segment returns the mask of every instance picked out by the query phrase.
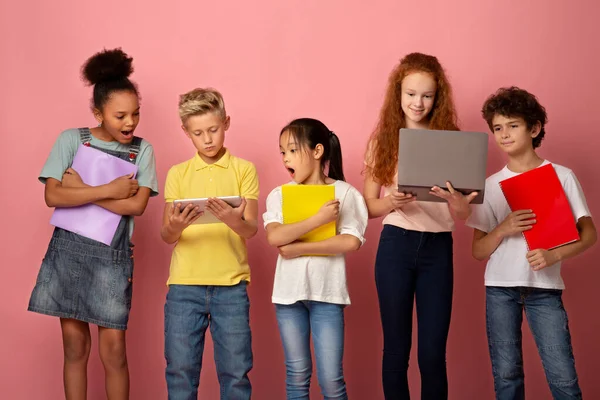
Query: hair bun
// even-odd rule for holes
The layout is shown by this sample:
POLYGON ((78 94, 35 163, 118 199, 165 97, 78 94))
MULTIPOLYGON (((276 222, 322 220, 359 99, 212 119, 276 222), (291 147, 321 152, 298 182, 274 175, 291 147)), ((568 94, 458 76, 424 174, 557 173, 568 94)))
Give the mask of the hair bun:
POLYGON ((104 50, 95 54, 86 61, 82 68, 82 73, 83 79, 92 85, 102 82, 119 80, 124 79, 129 77, 133 71, 132 63, 133 59, 123 52, 120 48, 109 50, 104 50))

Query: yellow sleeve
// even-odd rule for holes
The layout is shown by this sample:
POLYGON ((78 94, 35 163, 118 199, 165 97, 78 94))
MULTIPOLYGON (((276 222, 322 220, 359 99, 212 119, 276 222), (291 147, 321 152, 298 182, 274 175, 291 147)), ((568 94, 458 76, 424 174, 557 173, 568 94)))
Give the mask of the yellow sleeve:
POLYGON ((164 193, 166 202, 172 202, 177 199, 181 199, 180 190, 180 177, 178 172, 176 168, 172 167, 168 172, 165 183, 164 193))
POLYGON ((247 199, 257 200, 259 196, 259 182, 257 172, 255 167, 253 163, 248 163, 247 167, 242 175, 241 184, 240 183, 241 191, 241 196, 247 199))

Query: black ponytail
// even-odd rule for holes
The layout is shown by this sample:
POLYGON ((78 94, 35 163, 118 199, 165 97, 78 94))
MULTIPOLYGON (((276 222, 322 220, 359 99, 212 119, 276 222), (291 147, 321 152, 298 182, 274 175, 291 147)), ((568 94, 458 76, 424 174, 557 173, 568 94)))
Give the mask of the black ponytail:
POLYGON ((341 146, 339 139, 334 132, 330 132, 329 139, 330 145, 329 158, 328 156, 329 166, 328 177, 337 180, 345 181, 343 170, 343 166, 341 146))
POLYGON ((327 128, 327 126, 318 120, 310 118, 301 118, 292 121, 281 130, 280 136, 287 131, 292 135, 299 146, 314 150, 319 143, 324 147, 324 153, 320 163, 323 170, 327 165, 329 166, 328 177, 332 179, 345 181, 343 170, 342 154, 340 141, 336 134, 327 128))
POLYGON ((137 88, 128 78, 133 71, 132 61, 134 60, 130 57, 119 48, 111 50, 104 50, 97 53, 88 59, 82 67, 82 78, 90 85, 94 85, 93 94, 92 107, 101 110, 108 100, 113 92, 122 91, 129 91, 139 96, 137 88))

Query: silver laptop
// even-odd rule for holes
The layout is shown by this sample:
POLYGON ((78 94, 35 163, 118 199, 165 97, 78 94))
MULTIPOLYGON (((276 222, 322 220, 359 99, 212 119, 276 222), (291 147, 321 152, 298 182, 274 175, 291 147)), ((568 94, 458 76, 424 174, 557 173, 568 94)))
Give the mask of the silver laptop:
POLYGON ((449 181, 456 190, 466 195, 475 191, 479 194, 471 203, 478 204, 483 203, 486 174, 488 143, 488 135, 482 132, 442 131, 418 129, 400 129, 399 136, 398 169, 398 191, 415 195, 418 201, 442 202, 446 201, 428 193, 434 185, 443 189, 447 188, 445 182, 449 181))

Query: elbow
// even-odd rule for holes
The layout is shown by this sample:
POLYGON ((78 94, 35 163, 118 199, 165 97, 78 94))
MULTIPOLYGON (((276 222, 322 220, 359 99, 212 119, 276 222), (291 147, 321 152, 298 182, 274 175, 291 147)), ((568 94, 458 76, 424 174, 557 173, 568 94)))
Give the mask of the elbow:
POLYGON ((589 247, 592 247, 595 243, 596 245, 597 239, 597 233, 595 229, 590 236, 589 243, 589 247))
POLYGON ((486 257, 481 256, 481 255, 474 253, 473 252, 473 256, 476 260, 482 262, 480 261, 485 261, 486 257))
POLYGON ((473 258, 474 258, 478 261, 485 261, 487 257, 487 256, 479 252, 477 249, 473 248, 472 253, 473 258))
POLYGON ((46 192, 44 196, 45 202, 48 208, 54 208, 58 206, 56 199, 50 193, 46 192))
POLYGON ((267 241, 270 246, 275 247, 279 247, 285 244, 280 242, 282 241, 275 239, 271 233, 271 235, 267 234, 267 241))
POLYGON ((270 246, 275 247, 280 247, 285 245, 289 243, 286 243, 278 237, 271 232, 272 233, 267 233, 267 241, 270 246))
POLYGON ((134 207, 128 215, 137 217, 142 216, 145 210, 145 206, 144 208, 136 207, 135 209, 134 207))
POLYGON ((355 251, 359 250, 362 245, 362 241, 358 238, 352 235, 348 234, 342 234, 345 240, 342 253, 346 253, 355 251))
POLYGON ((348 251, 356 251, 360 249, 362 245, 362 243, 360 239, 354 237, 350 244, 350 250, 348 251))
POLYGON ((135 203, 131 209, 129 215, 138 217, 143 215, 143 213, 144 213, 148 203, 147 198, 146 201, 143 201, 135 203))

